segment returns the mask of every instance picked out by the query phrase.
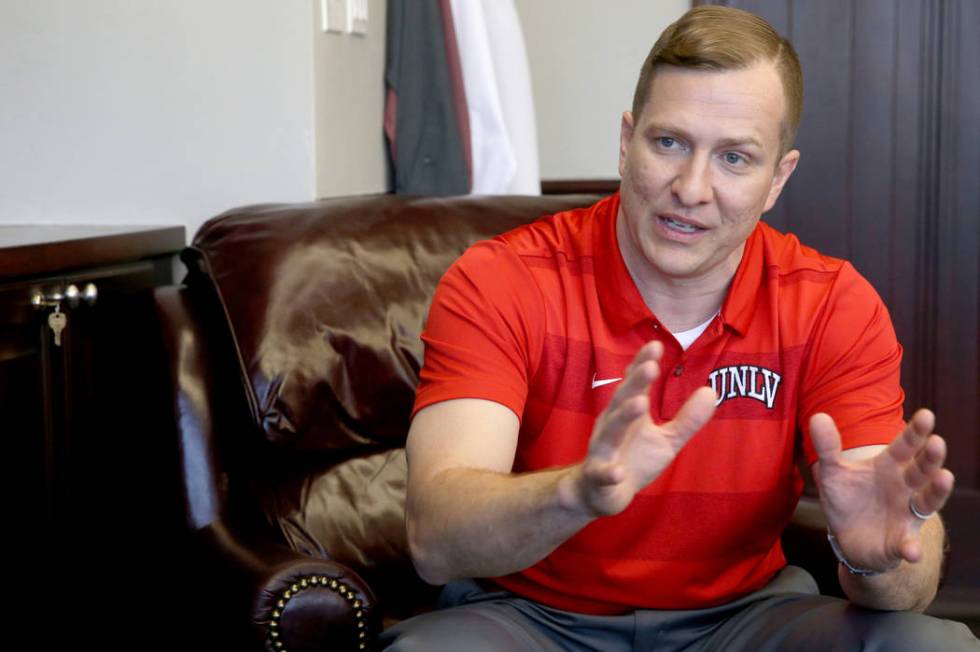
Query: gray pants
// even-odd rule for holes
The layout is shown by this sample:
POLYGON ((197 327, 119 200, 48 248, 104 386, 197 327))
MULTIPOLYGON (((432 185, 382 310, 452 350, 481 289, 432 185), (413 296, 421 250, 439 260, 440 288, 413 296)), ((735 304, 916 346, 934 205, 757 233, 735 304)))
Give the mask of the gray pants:
POLYGON ((805 570, 790 566, 782 570, 765 588, 725 605, 701 610, 640 610, 620 616, 595 616, 568 612, 538 604, 505 591, 486 592, 475 582, 467 580, 448 583, 440 598, 440 610, 402 621, 381 634, 380 647, 399 652, 433 651, 494 652, 525 650, 560 651, 568 650, 633 651, 775 652, 788 650, 890 652, 947 652, 980 650, 980 643, 965 625, 909 612, 881 612, 858 608, 841 599, 819 595, 814 580, 805 570))

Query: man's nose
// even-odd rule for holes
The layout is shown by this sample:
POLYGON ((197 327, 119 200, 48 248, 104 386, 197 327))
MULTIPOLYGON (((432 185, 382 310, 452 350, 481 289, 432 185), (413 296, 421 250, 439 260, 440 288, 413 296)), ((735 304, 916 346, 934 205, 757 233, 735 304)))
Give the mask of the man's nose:
POLYGON ((713 193, 708 156, 700 154, 695 154, 688 157, 679 168, 671 186, 672 193, 683 206, 692 206, 710 202, 713 197, 713 193))

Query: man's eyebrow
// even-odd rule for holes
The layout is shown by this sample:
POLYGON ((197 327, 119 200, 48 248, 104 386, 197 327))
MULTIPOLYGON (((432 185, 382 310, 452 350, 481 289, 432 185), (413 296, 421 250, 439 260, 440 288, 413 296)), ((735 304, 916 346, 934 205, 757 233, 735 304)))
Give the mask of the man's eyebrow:
MULTIPOLYGON (((746 136, 727 138, 718 141, 717 146, 724 147, 753 146, 759 149, 764 149, 760 141, 753 136, 746 136)), ((654 132, 664 132, 678 136, 686 140, 690 140, 692 136, 683 129, 666 125, 650 123, 643 133, 650 135, 654 132)))
POLYGON ((749 136, 746 137, 721 139, 718 144, 723 147, 743 146, 747 145, 757 147, 755 148, 763 149, 762 145, 756 138, 749 136))

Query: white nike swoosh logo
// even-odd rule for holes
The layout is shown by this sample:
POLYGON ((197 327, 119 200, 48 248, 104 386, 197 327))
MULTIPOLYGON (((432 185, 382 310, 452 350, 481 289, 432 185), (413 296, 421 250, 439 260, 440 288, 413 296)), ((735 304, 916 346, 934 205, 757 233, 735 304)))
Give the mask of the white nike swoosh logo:
POLYGON ((599 380, 596 379, 596 375, 594 374, 592 382, 592 389, 594 389, 602 386, 620 381, 623 378, 615 378, 599 380))

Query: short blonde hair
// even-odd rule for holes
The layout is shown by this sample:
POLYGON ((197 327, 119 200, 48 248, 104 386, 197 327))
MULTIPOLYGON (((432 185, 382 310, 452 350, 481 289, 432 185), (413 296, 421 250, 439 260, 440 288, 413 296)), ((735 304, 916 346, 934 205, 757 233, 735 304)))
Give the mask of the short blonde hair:
POLYGON ((646 101, 657 67, 664 64, 686 68, 721 71, 745 68, 759 61, 768 61, 774 64, 781 80, 786 101, 786 109, 780 132, 781 150, 784 154, 792 147, 800 121, 803 99, 803 79, 798 57, 791 43, 776 32, 768 22, 752 13, 730 7, 700 6, 692 9, 665 29, 644 61, 635 90, 632 108, 634 120, 638 120, 646 101))

